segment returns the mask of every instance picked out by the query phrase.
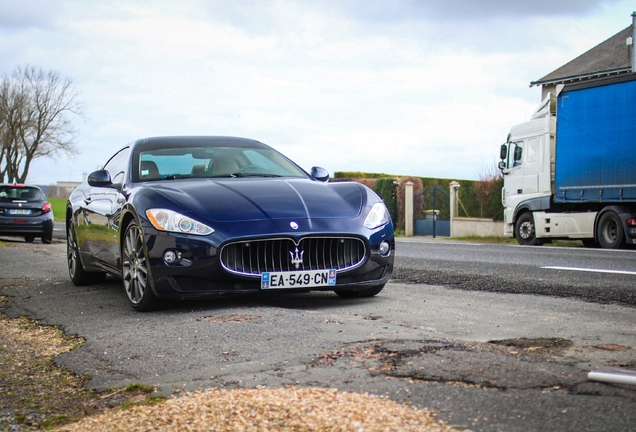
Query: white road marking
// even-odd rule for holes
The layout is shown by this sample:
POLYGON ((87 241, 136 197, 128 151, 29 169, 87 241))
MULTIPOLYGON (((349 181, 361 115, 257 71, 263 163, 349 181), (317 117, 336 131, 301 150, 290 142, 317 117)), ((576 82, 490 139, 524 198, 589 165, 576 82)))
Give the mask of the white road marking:
POLYGON ((547 266, 543 266, 540 268, 549 269, 559 270, 578 271, 588 272, 605 273, 619 274, 632 275, 636 275, 635 271, 608 270, 598 269, 577 268, 569 267, 547 266))

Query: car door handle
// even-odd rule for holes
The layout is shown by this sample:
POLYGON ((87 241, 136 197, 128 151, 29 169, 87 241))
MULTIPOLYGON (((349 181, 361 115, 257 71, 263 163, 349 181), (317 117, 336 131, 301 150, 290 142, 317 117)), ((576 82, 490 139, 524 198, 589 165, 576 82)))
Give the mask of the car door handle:
POLYGON ((87 197, 89 198, 84 199, 84 203, 87 205, 90 204, 92 199, 90 198, 92 197, 87 197))

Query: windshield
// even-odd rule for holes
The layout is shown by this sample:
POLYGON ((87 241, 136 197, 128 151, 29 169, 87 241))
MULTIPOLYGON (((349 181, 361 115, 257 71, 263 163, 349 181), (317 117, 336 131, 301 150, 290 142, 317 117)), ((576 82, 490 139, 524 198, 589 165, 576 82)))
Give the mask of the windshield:
POLYGON ((44 201, 45 199, 44 193, 40 189, 32 187, 16 186, 0 186, 0 201, 23 201, 27 202, 36 201, 44 201))
POLYGON ((142 181, 157 180, 169 180, 177 178, 212 178, 235 177, 306 177, 305 173, 281 154, 271 149, 228 147, 189 147, 187 148, 168 148, 143 151, 139 154, 139 164, 137 178, 142 181))

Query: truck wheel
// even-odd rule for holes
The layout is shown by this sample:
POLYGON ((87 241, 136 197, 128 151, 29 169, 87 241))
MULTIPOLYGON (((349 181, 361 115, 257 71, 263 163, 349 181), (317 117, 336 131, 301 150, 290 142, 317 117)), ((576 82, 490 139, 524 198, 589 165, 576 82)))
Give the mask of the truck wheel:
POLYGON ((622 224, 617 214, 613 212, 609 211, 602 215, 598 223, 597 236, 601 247, 605 249, 618 249, 622 247, 625 241, 625 237, 622 224))
POLYGON ((543 241, 536 238, 535 224, 533 218, 532 213, 526 212, 519 216, 516 222, 515 227, 515 236, 517 240, 520 245, 542 245, 543 241))

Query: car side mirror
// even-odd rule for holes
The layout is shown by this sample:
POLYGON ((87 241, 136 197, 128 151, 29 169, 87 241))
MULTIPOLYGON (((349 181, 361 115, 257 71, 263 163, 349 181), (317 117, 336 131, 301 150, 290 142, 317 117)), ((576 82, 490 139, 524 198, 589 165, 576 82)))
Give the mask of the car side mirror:
POLYGON ((104 187, 112 185, 112 181, 109 172, 105 170, 99 170, 91 173, 88 177, 87 181, 90 186, 97 187, 104 187))
POLYGON ((319 167, 313 167, 312 166, 310 175, 315 179, 322 182, 328 182, 329 180, 329 172, 323 168, 319 167))
POLYGON ((517 146, 514 151, 514 161, 516 162, 521 160, 522 156, 522 148, 517 146))

